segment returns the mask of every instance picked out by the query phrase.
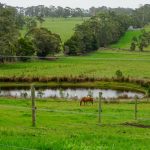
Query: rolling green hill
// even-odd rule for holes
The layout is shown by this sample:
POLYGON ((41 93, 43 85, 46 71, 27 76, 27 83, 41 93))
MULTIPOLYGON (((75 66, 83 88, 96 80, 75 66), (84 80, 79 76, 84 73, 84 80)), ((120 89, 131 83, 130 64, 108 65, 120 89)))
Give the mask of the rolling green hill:
MULTIPOLYGON (((113 44, 110 46, 111 48, 124 49, 130 49, 130 45, 133 37, 137 37, 141 34, 142 30, 143 29, 139 30, 128 30, 117 43, 113 44)), ((150 31, 150 25, 147 25, 143 28, 147 31, 150 31)), ((146 47, 148 48, 144 48, 144 50, 150 50, 150 46, 146 47)))
POLYGON ((132 30, 134 31, 130 30, 128 31, 127 31, 123 37, 115 44, 111 45, 111 48, 115 48, 128 49, 130 48, 130 44, 132 40, 132 39, 134 36, 137 37, 141 34, 141 30, 132 30))
MULTIPOLYGON (((42 27, 44 27, 55 33, 59 34, 62 40, 62 42, 64 42, 71 37, 71 36, 74 32, 74 29, 77 24, 80 24, 85 20, 89 18, 84 18, 84 20, 81 19, 83 18, 45 18, 45 22, 43 23, 42 27)), ((25 34, 27 30, 24 28, 25 29, 21 31, 22 36, 23 35, 25 34)))

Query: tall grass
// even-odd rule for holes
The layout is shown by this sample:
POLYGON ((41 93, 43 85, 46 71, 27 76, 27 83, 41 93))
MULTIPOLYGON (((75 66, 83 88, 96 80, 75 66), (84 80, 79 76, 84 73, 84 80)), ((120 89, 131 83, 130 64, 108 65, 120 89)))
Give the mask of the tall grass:
POLYGON ((121 70, 124 76, 127 77, 139 79, 149 79, 150 75, 150 54, 149 52, 145 53, 139 53, 137 52, 133 53, 121 51, 120 52, 116 51, 102 50, 104 51, 98 51, 90 54, 86 56, 74 57, 66 57, 60 58, 54 61, 40 61, 42 60, 37 61, 33 61, 24 63, 20 62, 12 63, 0 64, 0 77, 6 79, 8 78, 16 80, 20 80, 20 79, 24 80, 29 79, 36 80, 48 80, 52 78, 56 79, 54 78, 65 78, 62 80, 68 80, 74 78, 79 79, 86 78, 91 80, 93 77, 94 79, 101 78, 112 78, 117 70, 121 70))

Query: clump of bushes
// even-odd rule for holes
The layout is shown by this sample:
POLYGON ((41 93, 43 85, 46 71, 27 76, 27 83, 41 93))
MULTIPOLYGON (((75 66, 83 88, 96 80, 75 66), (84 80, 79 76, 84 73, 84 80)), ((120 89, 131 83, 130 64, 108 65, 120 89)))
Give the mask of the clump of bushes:
POLYGON ((117 70, 116 73, 115 73, 117 78, 122 78, 123 77, 123 73, 119 70, 117 70))

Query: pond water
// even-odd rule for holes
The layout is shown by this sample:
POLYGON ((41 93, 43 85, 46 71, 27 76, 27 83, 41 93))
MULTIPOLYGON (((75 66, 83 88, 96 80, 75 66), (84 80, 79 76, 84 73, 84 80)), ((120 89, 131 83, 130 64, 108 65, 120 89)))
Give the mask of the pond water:
MULTIPOLYGON (((80 88, 70 89, 72 88, 62 89, 58 88, 54 89, 46 88, 48 89, 36 89, 35 94, 37 98, 48 98, 52 97, 63 98, 74 98, 79 99, 85 96, 91 96, 95 98, 98 98, 99 94, 99 92, 102 92, 102 97, 107 99, 111 98, 115 98, 122 97, 132 98, 136 95, 140 98, 141 98, 145 95, 144 94, 135 92, 127 91, 120 91, 114 90, 94 89, 90 89, 80 88)), ((1 89, 0 92, 0 96, 10 96, 20 98, 30 98, 31 94, 31 93, 30 89, 1 89)))

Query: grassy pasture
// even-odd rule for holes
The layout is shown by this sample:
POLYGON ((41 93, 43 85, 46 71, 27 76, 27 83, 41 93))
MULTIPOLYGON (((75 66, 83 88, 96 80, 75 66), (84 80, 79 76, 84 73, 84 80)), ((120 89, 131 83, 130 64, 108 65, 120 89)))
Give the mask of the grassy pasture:
POLYGON ((142 103, 142 102, 138 104, 138 121, 134 121, 134 102, 116 103, 102 103, 103 113, 102 118, 103 126, 97 126, 98 118, 98 104, 96 101, 93 106, 89 105, 80 107, 78 101, 70 101, 54 99, 44 99, 36 102, 37 108, 37 124, 36 128, 31 128, 31 102, 27 100, 20 99, 4 98, 0 98, 0 150, 15 150, 22 147, 31 149, 48 150, 50 149, 55 150, 61 149, 62 150, 91 150, 104 149, 108 150, 113 149, 119 150, 126 149, 131 150, 136 149, 140 149, 145 150, 150 149, 150 144, 149 146, 150 138, 150 128, 144 128, 121 125, 126 122, 131 122, 146 125, 150 125, 150 120, 148 120, 150 112, 150 103, 142 103), (13 146, 15 147, 8 147, 13 146))
POLYGON ((11 77, 15 76, 20 77, 64 77, 62 76, 68 77, 72 76, 73 77, 79 76, 96 77, 111 77, 115 75, 116 70, 120 69, 126 77, 127 76, 128 76, 136 78, 145 78, 149 79, 150 77, 150 53, 148 52, 142 53, 138 52, 118 51, 104 50, 100 50, 98 51, 90 54, 86 56, 72 57, 62 57, 57 60, 53 61, 40 61, 40 60, 23 63, 23 62, 0 64, 0 76, 3 77, 11 77))
POLYGON ((121 37, 121 39, 115 44, 111 45, 112 48, 129 49, 130 49, 130 47, 132 39, 134 36, 137 37, 141 34, 141 30, 135 30, 131 31, 127 31, 123 37, 121 37))
MULTIPOLYGON (((84 20, 82 20, 82 18, 75 17, 73 18, 65 18, 67 19, 63 18, 45 18, 45 22, 42 25, 42 27, 44 27, 53 32, 59 34, 62 40, 62 42, 64 42, 70 38, 74 32, 74 29, 77 24, 80 24, 85 20, 89 18, 84 18, 84 20)), ((23 35, 27 32, 26 28, 24 28, 21 32, 22 36, 23 35)))
MULTIPOLYGON (((81 24, 83 22, 82 18, 70 18, 64 19, 66 18, 47 18, 43 24, 43 28, 44 27, 55 33, 59 34, 63 42, 67 41, 73 34, 74 33, 74 29, 77 24, 81 24)), ((86 17, 85 20, 87 19, 86 17)))
MULTIPOLYGON (((124 36, 122 36, 118 42, 114 44, 113 44, 109 47, 114 48, 116 48, 119 49, 117 48, 122 49, 130 49, 131 44, 133 37, 137 37, 138 38, 140 34, 141 36, 142 30, 142 29, 140 30, 130 30, 125 33, 124 36)), ((150 25, 147 25, 143 28, 148 32, 150 31, 150 25)), ((150 50, 150 46, 146 47, 148 48, 144 48, 145 51, 150 50)), ((138 48, 135 49, 138 51, 138 48)))

